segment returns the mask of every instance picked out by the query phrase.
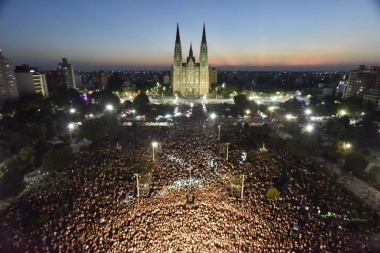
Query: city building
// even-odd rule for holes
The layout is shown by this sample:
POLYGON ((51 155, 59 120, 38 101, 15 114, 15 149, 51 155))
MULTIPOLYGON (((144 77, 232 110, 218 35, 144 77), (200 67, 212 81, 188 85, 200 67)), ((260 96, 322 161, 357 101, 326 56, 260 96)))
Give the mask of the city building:
POLYGON ((66 85, 64 77, 56 70, 52 71, 51 71, 45 74, 49 93, 54 91, 62 89, 66 89, 66 85))
POLYGON ((131 84, 129 81, 125 81, 122 85, 122 90, 123 90, 122 94, 124 95, 121 95, 130 99, 133 99, 135 97, 136 93, 136 86, 135 84, 131 84))
POLYGON ((198 96, 208 94, 210 90, 209 68, 208 59, 208 54, 206 37, 205 26, 203 24, 203 31, 201 44, 200 49, 200 62, 196 64, 196 60, 193 54, 192 44, 190 44, 190 48, 188 58, 187 56, 186 62, 182 63, 182 50, 179 30, 179 26, 177 23, 176 39, 175 44, 174 55, 174 59, 172 67, 172 79, 173 93, 179 93, 186 96, 198 96))
POLYGON ((82 87, 84 86, 82 82, 82 78, 80 74, 74 74, 75 84, 77 88, 82 87))
POLYGON ((98 70, 97 77, 97 89, 101 91, 105 90, 106 88, 107 90, 108 84, 108 76, 106 71, 100 70, 99 72, 98 70))
POLYGON ((335 95, 336 96, 340 98, 344 98, 344 96, 347 92, 348 82, 347 80, 341 80, 336 88, 335 95))
POLYGON ((59 63, 59 65, 57 71, 59 75, 63 77, 62 80, 64 83, 59 86, 63 86, 67 88, 72 88, 76 89, 76 85, 75 80, 73 67, 70 63, 69 65, 67 58, 62 58, 62 63, 59 63))
POLYGON ((45 74, 39 73, 38 67, 32 67, 27 64, 20 66, 16 66, 14 72, 18 87, 20 98, 24 97, 29 96, 36 94, 41 94, 44 96, 48 96, 48 90, 47 85, 46 78, 45 74))
POLYGON ((216 68, 214 67, 210 67, 209 70, 209 81, 210 85, 217 84, 218 80, 217 75, 218 74, 216 68))
POLYGON ((163 80, 163 84, 165 85, 169 85, 170 83, 170 79, 169 75, 164 75, 163 80))
POLYGON ((1 91, 0 98, 0 106, 1 104, 2 106, 5 101, 11 101, 18 100, 19 98, 19 94, 17 82, 14 73, 13 65, 11 59, 7 58, 6 58, 2 55, 2 51, 0 49, 0 93, 1 91))
POLYGON ((363 94, 371 89, 375 89, 377 84, 378 79, 380 84, 380 67, 378 67, 374 66, 369 69, 364 65, 360 65, 358 69, 356 70, 351 70, 349 75, 347 88, 345 93, 343 95, 343 99, 347 99, 354 96, 361 97, 363 96, 363 94))
POLYGON ((374 105, 376 109, 376 110, 380 110, 380 90, 372 89, 363 94, 363 103, 366 104, 370 103, 374 105))

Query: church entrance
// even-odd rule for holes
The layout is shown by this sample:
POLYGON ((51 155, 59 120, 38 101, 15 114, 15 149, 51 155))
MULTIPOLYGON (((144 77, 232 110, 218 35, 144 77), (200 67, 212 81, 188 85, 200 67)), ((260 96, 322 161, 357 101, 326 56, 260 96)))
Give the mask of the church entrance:
POLYGON ((190 88, 186 89, 185 95, 188 96, 193 97, 198 96, 198 90, 194 88, 190 88))

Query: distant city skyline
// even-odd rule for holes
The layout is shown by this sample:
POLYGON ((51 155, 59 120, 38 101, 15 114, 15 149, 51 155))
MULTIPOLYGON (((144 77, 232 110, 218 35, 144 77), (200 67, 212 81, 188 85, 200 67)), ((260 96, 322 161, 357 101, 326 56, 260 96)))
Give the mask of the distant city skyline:
POLYGON ((182 45, 183 61, 188 54, 190 43, 192 43, 195 57, 199 62, 199 50, 203 23, 205 22, 209 55, 209 64, 219 70, 286 71, 344 71, 357 68, 360 63, 369 66, 380 65, 380 34, 378 30, 380 22, 380 3, 375 0, 336 0, 304 1, 300 0, 284 1, 279 0, 265 1, 203 1, 197 0, 189 2, 167 1, 102 1, 98 0, 66 1, 48 1, 6 0, 0 2, 0 28, 2 32, 0 46, 4 56, 12 59, 14 65, 30 64, 44 70, 56 69, 63 58, 67 58, 76 70, 170 70, 173 60, 176 26, 179 22, 182 45))

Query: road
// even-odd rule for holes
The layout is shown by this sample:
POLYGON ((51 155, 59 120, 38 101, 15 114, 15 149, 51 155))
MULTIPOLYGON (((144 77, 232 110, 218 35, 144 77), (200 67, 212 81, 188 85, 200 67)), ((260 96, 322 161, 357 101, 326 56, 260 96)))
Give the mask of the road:
POLYGON ((380 192, 376 189, 364 181, 342 170, 339 165, 335 164, 331 164, 326 168, 330 169, 334 173, 338 173, 340 182, 346 186, 352 192, 375 210, 380 213, 380 192))

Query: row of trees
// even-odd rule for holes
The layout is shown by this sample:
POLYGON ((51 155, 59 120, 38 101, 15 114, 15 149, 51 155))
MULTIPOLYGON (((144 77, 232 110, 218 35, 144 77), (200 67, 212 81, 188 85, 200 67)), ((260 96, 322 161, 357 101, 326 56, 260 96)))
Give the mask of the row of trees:
POLYGON ((49 97, 45 98, 37 94, 18 101, 7 103, 2 107, 0 125, 0 162, 0 199, 14 195, 23 189, 23 178, 26 173, 40 167, 50 171, 60 171, 74 159, 73 151, 70 146, 70 141, 68 125, 71 122, 83 122, 82 126, 75 131, 76 136, 79 140, 85 138, 96 143, 101 142, 106 137, 108 132, 118 126, 115 113, 104 114, 106 104, 111 104, 117 109, 134 107, 138 110, 145 110, 149 102, 146 95, 142 94, 136 97, 134 102, 121 104, 119 98, 110 91, 96 92, 90 95, 87 100, 77 91, 73 89, 65 89, 50 93, 49 97), (91 114, 98 116, 90 120, 85 120, 85 116, 91 114), (60 144, 52 144, 48 141, 56 137, 60 144))
MULTIPOLYGON (((310 90, 310 103, 307 107, 317 116, 335 116, 328 120, 325 124, 316 125, 315 131, 309 134, 305 133, 302 134, 299 124, 292 122, 285 122, 285 130, 291 134, 293 138, 288 140, 288 146, 295 154, 302 155, 308 155, 323 156, 335 162, 341 163, 344 169, 353 173, 358 176, 371 182, 380 182, 380 169, 376 166, 368 173, 364 171, 371 159, 371 150, 378 150, 380 147, 380 139, 377 122, 380 122, 380 113, 373 104, 368 103, 364 104, 362 99, 354 97, 347 100, 341 100, 335 97, 319 97, 310 90), (346 143, 350 143, 354 148, 348 148, 346 143), (322 142, 328 146, 321 146, 322 142)), ((295 115, 298 115, 298 119, 301 123, 305 123, 307 119, 304 111, 306 107, 298 99, 293 99, 283 104, 282 109, 286 112, 291 112, 295 115)))

